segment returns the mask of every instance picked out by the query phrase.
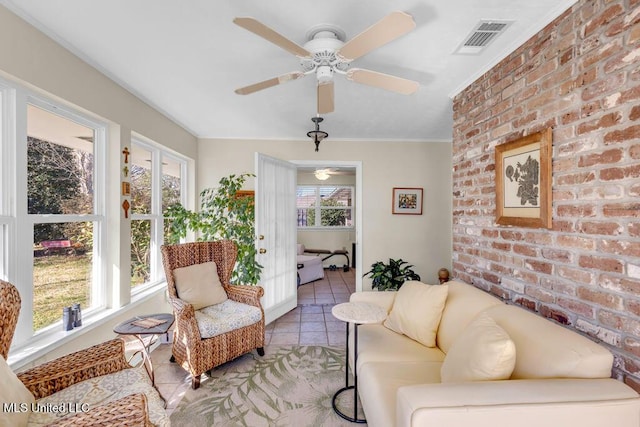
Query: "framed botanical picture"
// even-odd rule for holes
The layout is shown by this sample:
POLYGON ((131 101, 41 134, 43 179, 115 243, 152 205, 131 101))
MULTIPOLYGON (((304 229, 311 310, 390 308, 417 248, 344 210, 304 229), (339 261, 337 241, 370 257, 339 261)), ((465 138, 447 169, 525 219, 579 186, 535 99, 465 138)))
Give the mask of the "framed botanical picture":
POLYGON ((392 214, 399 214, 422 215, 423 195, 423 188, 393 188, 392 209, 392 214))
POLYGON ((552 178, 551 162, 552 158, 552 128, 547 129, 495 147, 496 199, 496 223, 504 225, 510 225, 526 227, 547 228, 552 228, 552 216, 551 212, 552 200, 551 182, 552 178))

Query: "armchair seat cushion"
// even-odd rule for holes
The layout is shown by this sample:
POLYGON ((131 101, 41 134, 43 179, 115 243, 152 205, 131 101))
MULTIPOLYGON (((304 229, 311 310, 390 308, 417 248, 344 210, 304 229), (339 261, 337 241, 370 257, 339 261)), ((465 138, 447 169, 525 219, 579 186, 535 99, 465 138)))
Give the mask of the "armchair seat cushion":
POLYGON ((36 405, 43 408, 52 407, 62 407, 66 411, 60 412, 43 410, 30 413, 28 426, 43 426, 57 421, 62 418, 106 404, 135 393, 143 393, 147 398, 147 406, 150 422, 155 426, 170 426, 170 420, 164 408, 164 403, 153 385, 143 365, 136 368, 124 369, 114 373, 88 379, 77 383, 36 401, 36 405))
POLYGON ((195 311, 195 316, 199 331, 202 339, 210 338, 219 335, 257 323, 262 320, 262 310, 258 307, 245 304, 228 299, 220 304, 212 305, 195 311))

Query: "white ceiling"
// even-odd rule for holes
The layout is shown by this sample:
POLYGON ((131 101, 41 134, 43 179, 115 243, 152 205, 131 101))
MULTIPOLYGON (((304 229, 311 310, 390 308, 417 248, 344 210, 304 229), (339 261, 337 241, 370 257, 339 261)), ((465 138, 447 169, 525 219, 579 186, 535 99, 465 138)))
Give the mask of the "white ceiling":
POLYGON ((304 45, 306 31, 317 24, 328 23, 340 26, 349 40, 394 10, 401 10, 413 15, 417 25, 415 30, 353 62, 352 66, 391 74, 418 81, 421 87, 416 94, 406 96, 348 81, 342 76, 335 76, 335 112, 326 115, 321 127, 329 133, 331 139, 364 139, 446 141, 452 138, 452 97, 573 4, 576 0, 322 0, 17 0, 0 0, 5 5, 92 65, 200 138, 236 138, 303 139, 314 124, 310 120, 316 113, 315 77, 311 76, 245 96, 235 94, 234 89, 300 69, 296 56, 231 23, 234 17, 251 16, 300 45, 304 45), (479 55, 457 55, 453 53, 480 20, 510 20, 514 23, 479 55))

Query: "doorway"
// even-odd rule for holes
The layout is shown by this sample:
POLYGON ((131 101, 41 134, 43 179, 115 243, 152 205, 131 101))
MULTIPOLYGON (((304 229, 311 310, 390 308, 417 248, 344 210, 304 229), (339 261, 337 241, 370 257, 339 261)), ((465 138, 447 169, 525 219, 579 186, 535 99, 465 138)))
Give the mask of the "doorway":
MULTIPOLYGON (((337 256, 332 261, 328 259, 329 264, 336 264, 336 269, 327 269, 323 279, 299 286, 296 291, 296 308, 277 318, 267 324, 265 335, 268 344, 323 345, 344 345, 344 323, 332 317, 331 310, 334 304, 347 301, 352 292, 362 290, 361 263, 362 256, 359 248, 362 243, 362 165, 361 161, 289 161, 299 170, 315 171, 315 169, 332 168, 354 174, 355 182, 354 226, 351 231, 352 239, 349 244, 340 245, 347 246, 349 262, 337 256), (344 263, 349 264, 349 272, 344 271, 344 263)), ((341 247, 329 247, 330 251, 341 247)), ((286 250, 293 250, 297 253, 297 247, 286 250)))
MULTIPOLYGON (((323 262, 325 268, 333 267, 341 268, 347 265, 351 269, 355 269, 355 291, 362 291, 362 276, 358 273, 361 269, 362 221, 362 161, 300 160, 294 160, 290 162, 297 166, 299 180, 298 185, 302 183, 313 183, 317 185, 323 182, 351 183, 354 187, 355 193, 354 201, 353 228, 341 230, 349 237, 336 237, 327 239, 326 247, 319 247, 323 241, 322 237, 309 240, 308 236, 312 233, 318 236, 330 232, 317 230, 307 231, 307 241, 311 241, 314 249, 323 249, 332 252, 336 250, 346 250, 348 254, 347 259, 340 255, 334 255, 323 262), (330 180, 322 181, 312 177, 316 170, 329 170, 330 180), (300 177, 306 175, 310 176, 309 180, 300 182, 300 177)), ((297 235, 302 236, 300 229, 297 235)))

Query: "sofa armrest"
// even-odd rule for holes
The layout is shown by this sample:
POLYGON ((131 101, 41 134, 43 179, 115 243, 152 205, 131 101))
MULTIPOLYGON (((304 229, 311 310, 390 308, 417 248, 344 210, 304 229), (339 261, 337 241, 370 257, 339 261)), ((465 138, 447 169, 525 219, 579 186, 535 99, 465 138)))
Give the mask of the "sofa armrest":
POLYGON ((545 379, 541 380, 518 380, 423 384, 399 388, 397 393, 396 418, 398 426, 425 426, 444 425, 448 427, 477 426, 505 427, 509 426, 530 427, 545 425, 579 425, 583 427, 610 426, 623 427, 640 425, 640 398, 635 391, 621 382, 613 379, 545 379))
POLYGON ((354 292, 350 297, 350 302, 366 302, 376 304, 382 307, 389 313, 393 306, 397 292, 395 291, 385 291, 383 292, 373 291, 354 292))

